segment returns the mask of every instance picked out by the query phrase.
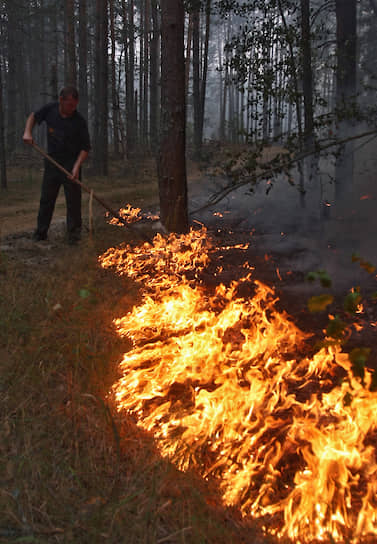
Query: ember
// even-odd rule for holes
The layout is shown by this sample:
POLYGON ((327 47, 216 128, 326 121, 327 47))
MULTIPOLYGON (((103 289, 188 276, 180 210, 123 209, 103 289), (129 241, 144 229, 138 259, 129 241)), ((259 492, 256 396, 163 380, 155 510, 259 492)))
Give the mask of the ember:
POLYGON ((153 433, 162 454, 167 456, 183 470, 193 467, 206 478, 215 478, 219 483, 225 504, 237 506, 244 515, 262 520, 267 533, 296 542, 361 542, 363 538, 377 534, 377 471, 375 442, 377 421, 377 393, 369 391, 371 374, 366 370, 363 382, 354 376, 348 356, 333 347, 324 348, 310 357, 303 355, 308 336, 298 329, 286 314, 277 311, 275 290, 252 279, 249 265, 247 275, 227 286, 222 284, 210 289, 199 279, 217 248, 212 247, 206 231, 203 227, 184 236, 155 237, 153 243, 137 247, 112 248, 99 258, 102 266, 130 276, 142 284, 144 290, 142 303, 115 323, 119 334, 130 338, 134 344, 121 363, 122 377, 113 387, 118 409, 135 415, 140 426, 153 433))

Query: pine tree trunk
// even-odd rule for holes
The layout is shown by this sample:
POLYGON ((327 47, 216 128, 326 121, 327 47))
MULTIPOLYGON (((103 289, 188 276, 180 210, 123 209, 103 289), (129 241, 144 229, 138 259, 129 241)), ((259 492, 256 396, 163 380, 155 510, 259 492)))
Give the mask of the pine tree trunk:
MULTIPOLYGON (((336 82, 336 102, 337 108, 342 118, 338 125, 338 137, 340 140, 352 135, 353 131, 352 121, 352 117, 344 118, 344 112, 352 108, 352 103, 356 101, 356 46, 357 42, 356 27, 356 0, 349 0, 345 3, 344 0, 336 0, 337 38, 337 59, 336 82)), ((336 167, 335 196, 337 203, 346 202, 351 197, 353 181, 353 143, 349 142, 345 146, 341 155, 337 158, 336 167)))
POLYGON ((155 150, 158 142, 158 73, 159 51, 159 46, 160 42, 159 38, 160 32, 160 27, 158 17, 157 0, 151 0, 152 32, 152 37, 150 43, 150 142, 152 150, 155 150))
POLYGON ((65 84, 76 86, 77 77, 75 45, 75 32, 74 23, 75 19, 74 8, 74 0, 65 0, 65 47, 64 51, 65 55, 64 57, 65 73, 65 84))
POLYGON ((226 82, 225 73, 223 76, 224 68, 223 59, 222 42, 221 37, 219 32, 218 43, 219 69, 219 92, 220 96, 219 105, 219 137, 220 141, 224 141, 225 137, 225 109, 224 105, 226 102, 226 96, 225 91, 226 87, 225 80, 226 82))
POLYGON ((150 22, 150 0, 145 0, 144 9, 144 23, 143 40, 144 44, 143 48, 144 52, 143 73, 143 92, 142 99, 143 121, 142 131, 143 135, 143 140, 148 146, 149 142, 149 133, 148 129, 149 125, 149 102, 148 98, 149 84, 149 65, 150 57, 149 44, 150 22))
POLYGON ((16 146, 17 136, 17 112, 19 105, 19 100, 17 80, 17 65, 19 61, 19 57, 17 53, 19 47, 17 43, 18 25, 16 11, 16 6, 13 0, 7 0, 6 5, 8 24, 7 40, 8 54, 7 92, 7 138, 6 136, 8 152, 13 152, 16 146))
POLYGON ((136 138, 136 106, 134 83, 135 51, 134 7, 134 0, 128 0, 128 3, 122 0, 122 10, 124 34, 125 62, 126 108, 126 154, 128 158, 135 148, 136 138))
POLYGON ((116 82, 116 49, 115 26, 114 0, 109 0, 110 22, 111 55, 111 90, 112 110, 113 132, 113 148, 115 156, 119 156, 119 103, 116 82))
POLYGON ((193 61, 193 104, 194 126, 194 148, 196 157, 200 157, 201 147, 201 137, 200 133, 201 117, 200 79, 200 6, 196 6, 192 14, 193 30, 193 53, 192 57, 193 61))
POLYGON ((87 120, 88 118, 88 83, 87 79, 88 51, 88 32, 87 28, 88 24, 87 9, 87 0, 80 0, 79 5, 79 77, 80 111, 87 120))
POLYGON ((144 100, 144 53, 145 55, 144 48, 145 44, 144 35, 144 23, 145 13, 144 4, 146 0, 140 0, 140 24, 139 47, 139 84, 138 93, 139 101, 135 100, 135 104, 139 103, 138 104, 138 118, 139 116, 138 130, 140 141, 143 145, 145 143, 144 136, 144 103, 143 98, 144 100))
POLYGON ((312 63, 310 29, 310 0, 301 0, 301 45, 303 64, 303 84, 304 106, 304 143, 306 148, 309 149, 312 147, 314 139, 313 99, 312 68, 312 63))
POLYGON ((95 99, 96 111, 94 123, 94 145, 93 153, 94 163, 98 174, 103 175, 107 175, 108 169, 108 134, 107 130, 108 116, 108 109, 107 102, 108 98, 107 85, 108 81, 107 26, 107 0, 96 0, 96 34, 95 45, 96 49, 95 54, 95 99))
POLYGON ((3 99, 3 94, 2 71, 2 67, 0 63, 0 185, 3 190, 7 189, 7 176, 6 163, 5 140, 4 114, 3 99))
POLYGON ((184 233, 188 231, 188 215, 185 147, 185 76, 184 53, 184 0, 161 0, 161 137, 158 166, 161 223, 171 232, 184 233))
POLYGON ((190 12, 189 15, 187 34, 186 48, 185 65, 185 76, 186 98, 186 103, 187 101, 188 94, 190 75, 191 56, 192 42, 192 35, 193 25, 192 16, 192 12, 190 12))
POLYGON ((203 64, 201 85, 200 98, 200 146, 202 145, 203 139, 203 131, 205 112, 205 106, 206 90, 208 67, 209 39, 210 35, 211 0, 206 0, 206 9, 205 13, 206 15, 204 52, 203 53, 203 64))

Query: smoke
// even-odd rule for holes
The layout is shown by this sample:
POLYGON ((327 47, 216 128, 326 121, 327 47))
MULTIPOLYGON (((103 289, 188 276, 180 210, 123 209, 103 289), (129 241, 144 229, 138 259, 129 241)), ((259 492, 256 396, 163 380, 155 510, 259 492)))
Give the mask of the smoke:
POLYGON ((307 164, 303 173, 304 199, 300 191, 300 176, 297 170, 293 174, 293 185, 284 174, 274 179, 264 179, 251 191, 247 185, 231 192, 216 205, 194 212, 207 203, 210 197, 230 182, 226 179, 208 178, 203 181, 200 191, 189 187, 189 200, 193 219, 202 222, 212 230, 233 231, 235 236, 248 233, 253 233, 250 239, 258 250, 275 255, 283 269, 300 270, 303 274, 318 269, 325 269, 334 280, 334 284, 340 291, 361 284, 376 290, 376 276, 365 271, 353 257, 357 256, 377 267, 377 245, 376 241, 377 223, 377 144, 375 140, 354 147, 354 173, 352 187, 341 203, 336 203, 335 161, 333 157, 325 157, 320 160, 316 174, 312 175, 307 164))

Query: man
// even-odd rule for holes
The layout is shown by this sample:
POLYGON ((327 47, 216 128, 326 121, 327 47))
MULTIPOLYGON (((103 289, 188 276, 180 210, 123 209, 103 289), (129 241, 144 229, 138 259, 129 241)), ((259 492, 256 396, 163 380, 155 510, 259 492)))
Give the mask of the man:
POLYGON ((64 187, 67 211, 66 219, 68 242, 74 244, 80 240, 82 223, 81 210, 81 186, 73 180, 81 177, 81 165, 86 159, 91 148, 87 122, 76 109, 79 101, 78 92, 75 87, 67 86, 61 90, 58 102, 49 103, 38 110, 30 114, 26 122, 23 138, 24 143, 33 145, 32 131, 36 123, 40 124, 44 121, 47 127, 47 139, 49 155, 71 173, 71 180, 55 166, 46 159, 45 163, 37 225, 37 229, 32 236, 35 241, 46 240, 60 186, 64 187))

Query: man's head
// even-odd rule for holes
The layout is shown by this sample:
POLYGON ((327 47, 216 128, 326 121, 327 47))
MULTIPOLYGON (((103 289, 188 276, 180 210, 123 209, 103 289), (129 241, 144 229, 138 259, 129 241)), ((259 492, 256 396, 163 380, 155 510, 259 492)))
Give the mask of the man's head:
POLYGON ((76 110, 78 104, 79 98, 78 92, 76 88, 72 86, 65 86, 61 91, 59 97, 59 108, 60 114, 64 117, 71 117, 76 110))

